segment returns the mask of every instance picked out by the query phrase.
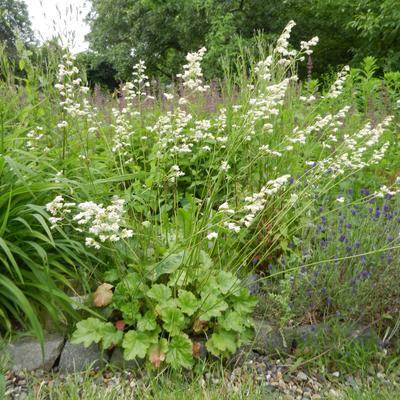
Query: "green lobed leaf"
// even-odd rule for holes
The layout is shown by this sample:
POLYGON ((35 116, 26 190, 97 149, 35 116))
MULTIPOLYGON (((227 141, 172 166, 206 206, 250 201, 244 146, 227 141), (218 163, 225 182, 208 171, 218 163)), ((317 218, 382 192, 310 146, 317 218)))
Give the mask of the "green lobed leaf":
POLYGON ((220 289, 223 294, 226 294, 237 289, 237 288, 239 281, 232 273, 225 271, 222 270, 218 272, 216 277, 216 281, 220 289))
POLYGON ((193 315, 197 310, 199 306, 199 300, 195 297, 193 293, 185 290, 179 290, 178 300, 177 301, 179 306, 183 312, 189 316, 193 315))
POLYGON ((129 302, 140 299, 144 297, 144 291, 147 287, 142 283, 140 275, 134 272, 126 275, 122 281, 116 286, 113 295, 113 304, 115 308, 120 309, 129 302))
POLYGON ((179 336, 174 336, 169 344, 168 353, 167 351, 166 359, 167 363, 169 363, 173 369, 177 369, 184 368, 189 369, 193 366, 192 344, 191 340, 185 335, 177 335, 179 336))
POLYGON ((208 270, 212 268, 213 266, 213 262, 211 258, 208 253, 203 250, 201 250, 199 256, 200 266, 208 270))
POLYGON ((105 349, 107 349, 113 346, 116 346, 120 344, 122 340, 123 336, 123 332, 116 329, 114 325, 110 323, 107 323, 107 327, 104 328, 102 342, 104 350, 105 349))
POLYGON ((169 274, 174 272, 182 265, 184 258, 184 251, 180 251, 182 252, 167 255, 158 263, 155 269, 157 279, 160 275, 166 274, 169 274))
POLYGON ((240 333, 238 340, 238 346, 241 346, 249 343, 253 340, 255 332, 253 327, 251 326, 252 327, 247 327, 244 331, 240 333))
POLYGON ((230 331, 230 330, 235 331, 239 333, 243 332, 246 328, 247 318, 242 316, 241 314, 236 311, 230 311, 226 313, 221 317, 218 320, 218 322, 219 326, 225 330, 230 331))
POLYGON ((237 338, 237 334, 232 331, 227 331, 223 329, 219 329, 213 333, 211 337, 206 343, 207 348, 213 355, 218 356, 224 355, 230 353, 234 353, 238 347, 237 338))
POLYGON ((156 284, 151 287, 152 288, 146 292, 147 296, 154 300, 159 304, 162 305, 168 301, 171 297, 172 293, 171 289, 167 286, 163 284, 156 284))
POLYGON ((169 332, 171 336, 179 335, 186 325, 184 316, 181 310, 175 307, 165 307, 161 309, 161 315, 163 322, 163 326, 165 330, 169 332))
POLYGON ((168 286, 175 287, 181 287, 185 285, 186 284, 193 282, 193 278, 185 271, 181 269, 176 271, 170 275, 170 278, 168 282, 168 286))
POLYGON ((75 344, 79 344, 82 343, 85 347, 89 347, 93 343, 98 343, 103 340, 104 349, 113 346, 111 345, 116 345, 121 341, 122 337, 122 332, 118 331, 117 330, 112 323, 102 321, 97 318, 91 317, 87 319, 77 323, 75 332, 74 332, 72 337, 71 342, 75 344))
MULTIPOLYGON (((122 344, 122 346, 124 349, 124 356, 125 360, 132 360, 136 358, 136 357, 143 358, 145 357, 149 348, 154 341, 154 335, 152 335, 147 332, 140 332, 132 330, 125 334, 122 344)), ((155 340, 157 341, 157 337, 155 340)))
POLYGON ((241 289, 233 293, 233 296, 230 296, 230 300, 232 303, 235 310, 242 314, 251 314, 258 301, 256 297, 252 296, 246 288, 241 288, 241 289))
POLYGON ((140 311, 140 304, 137 302, 131 302, 126 304, 125 304, 120 307, 119 308, 122 313, 124 321, 128 324, 131 325, 135 323, 141 316, 140 311))
POLYGON ((205 294, 201 293, 202 297, 202 302, 199 315, 199 319, 204 321, 208 321, 212 318, 221 316, 221 313, 228 308, 228 304, 223 300, 222 296, 218 296, 214 294, 205 294))
POLYGON ((137 329, 140 331, 152 331, 156 329, 157 327, 156 317, 152 311, 147 311, 144 316, 139 318, 137 322, 137 329))

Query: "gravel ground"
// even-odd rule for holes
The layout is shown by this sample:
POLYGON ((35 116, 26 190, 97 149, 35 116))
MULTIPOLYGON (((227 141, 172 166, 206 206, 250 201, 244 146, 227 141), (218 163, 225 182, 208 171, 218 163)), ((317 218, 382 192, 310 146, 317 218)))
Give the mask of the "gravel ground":
MULTIPOLYGON (((290 372, 294 360, 272 360, 267 357, 252 352, 248 354, 239 354, 226 369, 224 378, 218 377, 209 372, 205 373, 200 382, 203 386, 223 384, 229 391, 238 392, 243 384, 250 381, 256 383, 266 396, 274 394, 279 398, 287 400, 311 400, 340 398, 344 387, 356 388, 376 382, 386 387, 400 388, 399 377, 388 377, 381 373, 369 377, 363 382, 356 376, 342 376, 339 372, 335 371, 328 374, 321 374, 316 371, 312 373, 305 370, 297 370, 290 372)), ((67 381, 69 376, 55 373, 51 374, 37 371, 32 373, 16 373, 10 372, 6 374, 6 399, 26 399, 32 391, 37 392, 39 388, 44 386, 48 388, 67 381)), ((94 370, 89 373, 89 378, 93 379, 93 384, 102 387, 125 388, 130 387, 133 392, 140 393, 141 387, 145 386, 145 378, 141 378, 129 371, 104 371, 94 370)), ((78 383, 88 379, 88 373, 81 373, 78 379, 78 383)))

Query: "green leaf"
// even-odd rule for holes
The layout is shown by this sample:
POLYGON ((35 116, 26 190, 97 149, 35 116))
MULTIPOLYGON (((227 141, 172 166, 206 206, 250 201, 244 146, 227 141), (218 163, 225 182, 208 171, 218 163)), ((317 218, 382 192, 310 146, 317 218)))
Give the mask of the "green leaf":
POLYGON ((192 344, 191 340, 185 335, 180 335, 178 336, 174 336, 169 344, 169 346, 166 358, 167 363, 169 363, 173 369, 177 369, 184 368, 189 369, 193 366, 192 344))
POLYGON ((242 314, 251 314, 258 301, 256 297, 250 295, 249 291, 245 288, 241 288, 241 289, 233 293, 233 296, 229 297, 232 303, 235 310, 242 314))
POLYGON ((105 349, 107 349, 113 346, 116 346, 120 344, 122 340, 123 336, 123 332, 116 329, 114 325, 111 323, 107 323, 105 328, 104 326, 104 328, 102 342, 104 350, 105 349))
POLYGON ((85 347, 89 347, 93 343, 98 343, 103 340, 103 347, 108 348, 119 343, 122 338, 122 332, 117 331, 113 324, 109 322, 104 322, 97 318, 91 317, 87 319, 77 323, 76 328, 77 328, 73 334, 71 341, 72 343, 77 344, 82 343, 85 347))
POLYGON ((218 319, 218 323, 220 327, 221 327, 225 330, 230 331, 230 330, 238 332, 243 332, 245 329, 245 322, 246 322, 245 318, 241 314, 236 311, 229 311, 222 317, 218 319))
POLYGON ((238 341, 238 346, 241 346, 249 343, 253 340, 255 332, 254 330, 252 320, 251 323, 251 327, 247 327, 242 333, 241 332, 238 341))
POLYGON ((198 308, 199 306, 199 301, 194 295, 194 294, 188 291, 183 290, 179 290, 178 303, 179 306, 184 313, 190 316, 194 314, 198 308))
POLYGON ((116 308, 121 309, 126 303, 143 298, 144 296, 143 290, 145 287, 142 282, 139 274, 134 272, 126 275, 126 276, 115 288, 113 295, 113 304, 116 308))
POLYGON ((234 353, 237 348, 237 334, 232 331, 227 331, 222 329, 218 329, 218 331, 214 332, 211 337, 206 343, 207 348, 213 355, 217 356, 224 355, 228 353, 234 353))
POLYGON ((237 289, 238 283, 239 281, 232 273, 225 271, 220 270, 216 276, 216 281, 220 289, 223 294, 226 294, 237 289))
POLYGON ((184 251, 174 254, 169 254, 162 260, 158 263, 155 269, 156 274, 156 278, 163 274, 169 274, 174 272, 182 265, 184 258, 184 251))
POLYGON ((151 287, 151 289, 147 291, 147 296, 154 300, 159 304, 162 305, 170 299, 172 295, 172 293, 171 289, 167 286, 163 284, 156 284, 151 287))
POLYGON ((136 357, 143 358, 146 356, 147 351, 152 343, 150 335, 146 332, 140 332, 132 330, 126 333, 123 340, 122 345, 124 349, 124 356, 125 360, 132 360, 136 358, 136 357))
POLYGON ((181 270, 176 271, 170 275, 170 279, 168 282, 168 286, 175 287, 181 287, 193 281, 193 278, 185 271, 181 269, 181 270))
POLYGON ((164 323, 163 325, 164 329, 168 331, 170 334, 172 336, 180 334, 185 326, 185 319, 183 313, 178 308, 174 307, 165 307, 161 309, 161 316, 164 323))
MULTIPOLYGON (((221 293, 220 292, 220 288, 214 276, 209 276, 211 277, 208 277, 206 282, 203 285, 201 292, 202 297, 204 297, 209 294, 221 293)), ((204 278, 202 275, 199 280, 200 283, 202 283, 204 278)))
POLYGON ((200 266, 208 270, 212 268, 213 266, 213 262, 211 258, 208 253, 201 249, 199 257, 200 265, 200 266))
POLYGON ((223 311, 224 311, 228 308, 228 304, 224 301, 222 297, 214 294, 207 294, 203 296, 203 292, 202 295, 203 302, 201 306, 199 317, 200 320, 208 321, 214 317, 219 317, 223 311))
POLYGON ((137 325, 137 329, 140 331, 152 331, 157 328, 157 324, 155 316, 153 312, 149 311, 147 311, 144 316, 138 319, 137 325))
POLYGON ((137 302, 134 303, 132 302, 123 305, 119 308, 123 315, 123 319, 127 324, 131 325, 137 321, 141 316, 140 311, 140 304, 137 302))

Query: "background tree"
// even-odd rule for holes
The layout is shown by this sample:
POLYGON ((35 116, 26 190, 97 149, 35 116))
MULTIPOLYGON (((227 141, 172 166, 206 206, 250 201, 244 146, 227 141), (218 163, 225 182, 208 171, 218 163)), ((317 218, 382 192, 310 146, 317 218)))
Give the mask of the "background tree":
POLYGON ((221 57, 235 58, 241 47, 249 47, 258 35, 271 40, 279 34, 291 18, 298 23, 292 34, 293 44, 317 35, 321 38, 313 56, 314 73, 318 75, 340 65, 351 63, 357 65, 366 55, 377 55, 379 66, 393 69, 400 68, 399 35, 400 10, 396 6, 399 0, 287 0, 279 2, 272 0, 92 0, 92 11, 88 18, 91 28, 88 38, 92 49, 101 56, 105 63, 115 69, 117 77, 125 79, 130 77, 132 65, 140 59, 145 59, 150 75, 170 79, 179 71, 187 52, 206 46, 208 50, 204 60, 204 75, 209 78, 221 76, 221 57))
POLYGON ((349 29, 355 29, 362 40, 362 44, 355 52, 355 61, 360 62, 365 56, 372 55, 378 58, 378 62, 386 70, 391 70, 400 69, 400 4, 398 0, 358 0, 355 9, 354 18, 349 24, 349 29))
POLYGON ((33 41, 33 33, 31 29, 31 24, 29 18, 29 16, 25 2, 21 0, 0 0, 0 43, 5 46, 7 51, 10 56, 15 57, 16 53, 16 40, 21 39, 24 43, 29 43, 33 41))

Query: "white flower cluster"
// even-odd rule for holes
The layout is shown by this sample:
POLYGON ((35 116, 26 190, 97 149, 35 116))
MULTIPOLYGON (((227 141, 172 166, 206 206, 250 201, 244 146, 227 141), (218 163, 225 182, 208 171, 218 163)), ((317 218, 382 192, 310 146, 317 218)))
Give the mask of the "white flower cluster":
POLYGON ((240 222, 247 227, 251 225, 256 217, 257 213, 258 213, 264 209, 268 197, 276 193, 284 187, 292 176, 288 175, 283 175, 273 180, 268 181, 265 186, 263 186, 259 192, 244 198, 245 204, 243 208, 245 215, 240 222))
POLYGON ((224 213, 233 215, 236 212, 232 209, 231 209, 228 203, 229 202, 224 202, 219 206, 218 211, 224 213))
POLYGON ((393 117, 389 116, 375 127, 369 122, 361 129, 353 135, 345 134, 341 140, 341 142, 335 153, 328 157, 317 162, 310 161, 308 164, 313 166, 315 175, 329 173, 334 177, 341 175, 347 170, 356 170, 379 163, 383 158, 389 146, 389 142, 385 142, 381 146, 377 147, 383 134, 392 121, 393 117))
POLYGON ((296 24, 292 19, 286 26, 277 41, 276 48, 275 46, 274 52, 278 54, 282 58, 277 62, 280 64, 286 65, 290 63, 290 58, 297 55, 297 50, 288 50, 289 45, 289 41, 292 29, 296 24))
POLYGON ((31 151, 37 149, 38 143, 43 137, 43 128, 39 126, 38 126, 33 130, 31 130, 26 134, 27 140, 25 144, 26 149, 31 151))
POLYGON ((183 74, 178 74, 177 76, 182 78, 184 87, 188 88, 191 92, 204 92, 209 89, 209 85, 204 85, 203 80, 203 75, 201 67, 201 62, 203 58, 206 51, 206 47, 203 47, 196 52, 188 53, 186 57, 187 64, 183 66, 184 70, 183 74))
POLYGON ((149 78, 145 72, 147 68, 144 61, 140 60, 138 63, 133 66, 133 70, 132 74, 133 76, 133 80, 124 84, 122 88, 122 92, 126 101, 128 110, 130 108, 134 100, 134 99, 138 98, 140 102, 143 98, 151 100, 155 98, 147 93, 146 89, 150 87, 149 78))
POLYGON ((158 157, 168 157, 182 154, 202 152, 208 152, 212 150, 211 145, 216 145, 220 149, 225 148, 228 138, 226 134, 226 109, 221 109, 217 116, 213 119, 203 119, 195 120, 191 114, 179 107, 172 112, 170 111, 160 117, 153 126, 147 127, 147 130, 153 135, 158 147, 158 157))
POLYGON ((271 80, 271 67, 273 63, 273 59, 271 55, 270 55, 264 60, 262 60, 258 62, 254 69, 255 72, 258 78, 259 79, 263 81, 267 82, 271 80))
MULTIPOLYGON (((258 213, 264 209, 269 197, 279 192, 287 183, 290 179, 290 175, 283 175, 275 179, 268 181, 264 187, 258 192, 244 198, 244 204, 241 210, 236 211, 230 207, 227 201, 219 206, 218 211, 220 213, 227 216, 227 220, 223 220, 223 227, 224 227, 236 233, 240 232, 242 226, 248 227, 252 224, 258 213), (237 215, 245 215, 238 221, 232 220, 237 215)), ((292 196, 290 201, 293 202, 295 201, 294 197, 292 196)))
MULTIPOLYGON (((350 106, 346 106, 341 109, 335 114, 326 114, 323 118, 320 114, 315 118, 315 122, 313 124, 301 129, 297 125, 294 129, 291 136, 286 139, 291 143, 298 143, 305 144, 308 137, 312 134, 317 134, 322 138, 322 133, 326 131, 329 134, 328 139, 332 142, 337 142, 337 138, 336 135, 343 124, 343 121, 349 112, 351 107, 350 106)), ((323 143, 323 147, 329 147, 329 145, 323 143)))
POLYGON ((74 203, 65 203, 63 196, 57 196, 54 200, 46 205, 46 209, 52 216, 50 220, 53 229, 61 222, 67 219, 75 225, 74 228, 79 232, 84 232, 83 227, 86 227, 86 233, 92 235, 85 238, 85 244, 89 247, 93 247, 97 249, 101 247, 99 241, 103 242, 107 241, 116 242, 133 236, 133 230, 122 228, 123 218, 123 211, 124 200, 114 197, 110 205, 106 207, 91 201, 76 204, 74 203))
POLYGON ((336 98, 341 95, 342 91, 343 93, 344 84, 348 77, 349 76, 350 68, 349 66, 346 66, 338 73, 337 78, 335 81, 332 85, 327 95, 325 96, 328 98, 336 98))
MULTIPOLYGON (((115 120, 115 123, 110 126, 114 129, 114 134, 112 138, 112 151, 117 153, 121 156, 125 157, 129 155, 129 150, 131 147, 131 137, 133 133, 127 114, 124 110, 122 112, 115 108, 113 108, 112 113, 115 120)), ((129 159, 125 159, 125 164, 129 163, 133 160, 129 159)))
POLYGON ((173 165, 170 170, 169 172, 168 179, 170 180, 168 181, 173 183, 176 182, 177 178, 185 175, 186 174, 182 171, 181 171, 179 166, 177 165, 173 165))
POLYGON ((230 166, 227 161, 222 161, 220 168, 223 172, 228 172, 231 167, 230 166))
POLYGON ((270 149, 270 146, 267 144, 265 145, 260 146, 259 150, 263 153, 270 155, 277 156, 277 157, 281 157, 282 155, 282 153, 278 151, 270 149))
MULTIPOLYGON (((68 53, 63 56, 64 64, 58 64, 58 82, 54 87, 58 90, 62 100, 60 104, 68 115, 72 117, 85 117, 90 127, 88 132, 92 132, 96 130, 95 124, 96 118, 95 118, 97 109, 91 105, 85 95, 89 92, 89 87, 82 84, 82 80, 79 76, 79 69, 74 64, 75 56, 69 53, 68 53)), ((68 126, 67 121, 60 121, 57 126, 60 128, 64 128, 68 126)))
POLYGON ((316 36, 314 37, 308 41, 301 41, 300 44, 300 48, 302 52, 303 50, 305 54, 310 55, 313 53, 312 47, 314 47, 318 44, 319 40, 318 36, 316 36))
POLYGON ((192 119, 192 115, 179 108, 174 112, 168 112, 157 120, 154 126, 147 128, 149 132, 156 133, 156 138, 159 148, 158 157, 169 155, 168 153, 177 154, 188 153, 192 152, 193 143, 191 143, 191 137, 184 131, 192 119))
POLYGON ((287 78, 276 84, 272 84, 268 85, 257 93, 255 96, 249 99, 249 106, 246 113, 242 115, 244 122, 245 140, 250 141, 256 134, 256 125, 262 122, 265 130, 269 133, 273 133, 273 122, 272 118, 278 116, 283 105, 284 98, 288 87, 291 80, 296 79, 293 77, 291 78, 287 78))
MULTIPOLYGON (((134 78, 131 82, 126 82, 121 89, 125 100, 125 106, 120 110, 114 107, 112 111, 115 122, 112 126, 114 130, 114 134, 112 140, 112 150, 124 158, 124 164, 129 164, 134 160, 129 157, 129 151, 131 147, 131 139, 133 132, 130 121, 133 116, 140 116, 140 112, 135 110, 135 100, 139 101, 139 108, 142 101, 147 100, 154 99, 154 97, 149 95, 146 90, 150 85, 148 76, 145 74, 146 68, 144 61, 140 60, 133 68, 133 72, 132 74, 134 78)), ((142 140, 146 140, 146 137, 142 137, 142 140)))
POLYGON ((399 193, 400 193, 400 189, 390 189, 385 185, 383 185, 380 189, 380 190, 374 193, 373 196, 374 197, 384 198, 387 195, 392 197, 399 193))

